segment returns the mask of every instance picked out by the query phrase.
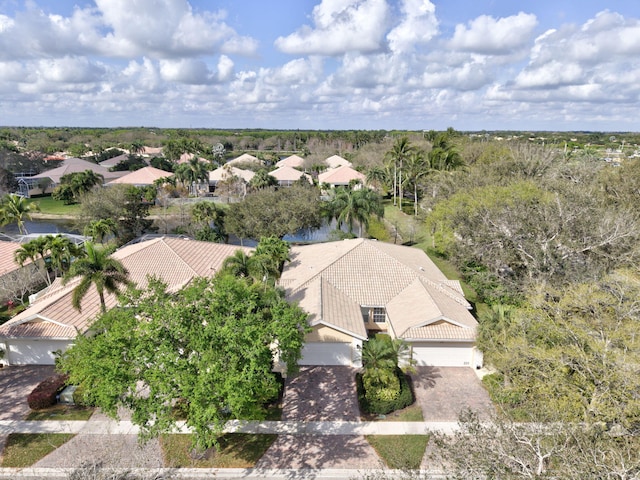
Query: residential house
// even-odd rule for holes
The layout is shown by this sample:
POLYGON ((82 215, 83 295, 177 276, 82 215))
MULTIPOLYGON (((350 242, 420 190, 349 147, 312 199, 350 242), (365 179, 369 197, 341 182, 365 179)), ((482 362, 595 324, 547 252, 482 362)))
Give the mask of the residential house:
POLYGON ((338 155, 334 155, 332 156, 327 158, 324 162, 328 167, 329 168, 337 168, 341 166, 347 166, 351 167, 352 165, 353 164, 342 157, 338 155))
MULTIPOLYGON (((100 314, 100 304, 97 291, 93 285, 82 301, 80 312, 73 308, 71 303, 72 293, 79 279, 63 287, 59 279, 28 308, 0 327, 0 348, 6 352, 3 362, 10 364, 54 364, 56 351, 64 351, 72 344, 76 336, 85 333, 96 316, 100 314)), ((141 288, 147 286, 147 275, 153 275, 167 283, 169 292, 178 291, 196 277, 211 277, 220 270, 225 259, 239 249, 249 252, 251 248, 172 237, 159 237, 126 246, 114 252, 112 256, 121 261, 129 273, 129 278, 141 288)), ((117 305, 116 295, 107 294, 105 299, 108 310, 117 305)))
POLYGON ((47 273, 44 267, 40 268, 27 259, 22 267, 15 261, 15 254, 21 247, 21 243, 13 241, 0 241, 0 303, 5 304, 8 302, 19 303, 22 298, 40 285, 47 281, 47 273))
POLYGON ((242 196, 246 195, 247 185, 255 175, 255 172, 238 168, 226 164, 208 173, 209 175, 209 192, 213 193, 217 191, 216 195, 224 194, 230 196, 242 196), (220 183, 226 185, 225 191, 219 190, 220 183))
POLYGON ((330 169, 323 172, 318 175, 318 181, 320 185, 327 184, 332 188, 351 185, 351 182, 356 182, 360 187, 366 183, 366 175, 353 169, 350 166, 344 165, 339 167, 330 169))
POLYGON ((252 155, 245 153, 227 162, 226 165, 235 166, 246 164, 251 164, 259 166, 265 165, 263 161, 252 155))
POLYGON ((303 167, 305 160, 299 156, 294 154, 279 161, 274 165, 277 167, 281 167, 285 166, 300 169, 303 167))
POLYGON ((145 167, 129 173, 106 184, 108 186, 118 184, 126 184, 141 187, 153 185, 156 180, 163 178, 168 178, 174 176, 173 172, 169 172, 149 166, 145 167))
POLYGON ((311 185, 313 182, 311 176, 296 169, 288 166, 283 166, 269 172, 269 175, 276 179, 279 186, 290 186, 294 183, 300 181, 301 178, 305 178, 311 185))
POLYGON ((106 183, 127 174, 129 172, 111 172, 108 168, 86 160, 71 157, 64 160, 63 165, 58 167, 41 173, 30 178, 35 179, 47 178, 51 180, 50 189, 54 188, 60 184, 62 176, 70 174, 83 172, 87 170, 91 170, 97 174, 102 175, 106 183))
POLYGON ((475 348, 477 322, 470 312, 471 306, 465 298, 458 281, 448 280, 423 251, 415 248, 362 239, 351 239, 342 241, 291 247, 290 260, 285 266, 280 282, 289 301, 296 302, 309 313, 312 331, 307 335, 301 365, 336 365, 361 366, 360 354, 363 343, 370 335, 381 332, 389 334, 393 338, 401 338, 409 344, 412 356, 418 365, 481 367, 483 354, 475 348))

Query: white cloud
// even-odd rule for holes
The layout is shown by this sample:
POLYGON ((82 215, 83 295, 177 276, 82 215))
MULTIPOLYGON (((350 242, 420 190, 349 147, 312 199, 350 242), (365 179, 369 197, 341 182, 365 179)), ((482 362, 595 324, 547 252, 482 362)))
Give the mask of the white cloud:
POLYGON ((438 20, 435 14, 435 6, 430 0, 403 0, 401 9, 404 16, 402 22, 388 33, 387 37, 391 51, 399 53, 412 50, 416 44, 429 42, 438 32, 438 20))
POLYGON ((45 59, 37 61, 37 76, 42 80, 46 82, 67 83, 88 83, 98 81, 105 72, 104 67, 90 62, 86 57, 64 57, 56 59, 45 59))
POLYGON ((517 15, 498 19, 484 14, 469 22, 467 26, 460 24, 456 26, 455 32, 450 44, 452 48, 476 53, 497 55, 512 53, 526 46, 530 41, 537 23, 537 19, 535 15, 521 12, 517 15))
POLYGON ((273 85, 280 85, 286 88, 296 88, 302 85, 314 85, 321 79, 323 63, 319 57, 312 57, 308 59, 300 58, 291 61, 278 68, 271 69, 265 72, 266 82, 273 85))
POLYGON ((388 6, 385 0, 323 0, 320 4, 314 7, 312 15, 314 28, 305 25, 295 32, 285 37, 276 38, 275 46, 285 53, 300 55, 325 55, 332 56, 354 51, 365 52, 381 51, 388 20, 388 6))
POLYGON ((575 85, 585 83, 584 72, 579 64, 555 60, 533 69, 526 69, 519 73, 515 79, 515 85, 520 88, 553 88, 565 85, 575 85))

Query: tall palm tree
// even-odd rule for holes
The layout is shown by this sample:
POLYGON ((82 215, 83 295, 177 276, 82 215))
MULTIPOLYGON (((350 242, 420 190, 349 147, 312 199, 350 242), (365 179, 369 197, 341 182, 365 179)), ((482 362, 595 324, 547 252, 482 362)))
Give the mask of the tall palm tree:
POLYGON ((131 142, 130 148, 129 150, 132 155, 138 155, 144 152, 145 151, 145 147, 143 142, 139 140, 138 140, 131 142))
POLYGON ((106 312, 105 293, 116 293, 121 285, 129 285, 128 272, 119 260, 110 257, 110 250, 96 247, 92 242, 85 242, 86 255, 72 263, 70 268, 63 278, 64 285, 77 276, 82 278, 73 291, 72 298, 72 306, 81 312, 81 303, 91 286, 95 285, 99 297, 102 314, 106 312))
POLYGON ((37 203, 31 203, 25 198, 19 195, 13 194, 6 194, 0 201, 0 226, 2 226, 13 223, 17 224, 19 232, 24 235, 28 233, 24 221, 32 219, 32 213, 40 210, 40 209, 37 203))
POLYGON ((334 196, 329 202, 328 208, 329 216, 336 219, 339 228, 345 223, 349 229, 349 233, 353 233, 355 223, 359 224, 359 235, 362 236, 364 228, 368 227, 370 216, 373 215, 380 217, 384 214, 381 198, 377 193, 372 190, 367 188, 363 188, 359 190, 353 190, 345 188, 337 188, 334 196))
POLYGON ((250 277, 251 265, 250 257, 244 250, 238 249, 230 256, 225 259, 222 266, 224 270, 238 277, 250 277))
POLYGON ((414 150, 408 158, 406 162, 405 175, 405 182, 408 186, 413 188, 414 204, 414 216, 417 216, 418 212, 418 183, 419 179, 429 174, 431 170, 424 151, 420 150, 414 150))
POLYGON ((50 261, 55 276, 61 275, 68 271, 74 259, 84 255, 84 250, 80 247, 79 247, 68 238, 61 235, 48 235, 44 237, 50 261))
POLYGON ((393 190, 394 206, 398 204, 396 200, 397 196, 399 197, 399 206, 401 209, 402 203, 402 177, 403 163, 414 149, 414 148, 410 143, 408 137, 405 136, 398 138, 392 147, 384 156, 393 162, 394 179, 393 184, 393 190))
POLYGON ((366 179, 368 184, 373 185, 377 189, 381 191, 386 190, 390 188, 392 174, 387 166, 381 167, 377 166, 369 169, 366 174, 366 179))
POLYGON ((289 260, 290 247, 289 243, 274 236, 270 237, 263 237, 258 244, 252 258, 263 257, 265 258, 260 262, 266 275, 272 277, 277 280, 280 276, 285 262, 289 260))

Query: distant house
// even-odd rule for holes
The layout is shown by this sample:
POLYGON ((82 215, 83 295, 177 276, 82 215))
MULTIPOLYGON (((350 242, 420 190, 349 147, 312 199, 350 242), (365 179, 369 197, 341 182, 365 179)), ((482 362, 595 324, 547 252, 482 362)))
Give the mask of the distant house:
POLYGON ((106 184, 108 186, 118 184, 127 184, 141 187, 153 185, 156 180, 163 178, 168 178, 174 176, 173 172, 169 172, 149 166, 129 173, 106 184))
POLYGON ((352 163, 343 158, 338 155, 334 155, 324 160, 326 161, 323 162, 330 168, 337 168, 341 166, 347 166, 351 167, 352 163))
POLYGON ((64 160, 62 166, 46 171, 32 177, 32 179, 38 179, 47 178, 51 180, 50 188, 54 188, 60 184, 60 180, 62 176, 70 174, 83 172, 87 170, 91 170, 96 173, 103 176, 105 183, 125 175, 129 172, 111 172, 108 168, 89 161, 72 157, 64 160))
MULTIPOLYGON (((11 365, 32 364, 54 364, 56 351, 64 351, 72 344, 77 335, 85 333, 95 317, 100 314, 100 304, 97 291, 93 285, 81 303, 81 312, 74 309, 71 302, 72 293, 79 279, 64 286, 57 279, 46 292, 39 296, 35 303, 0 327, 0 346, 6 353, 3 361, 11 365)), ((220 270, 225 259, 239 249, 250 252, 251 248, 171 237, 160 237, 126 246, 113 253, 113 257, 121 261, 129 273, 129 278, 143 289, 147 284, 147 275, 153 275, 166 282, 170 292, 176 292, 188 284, 196 277, 212 277, 220 270)), ((118 305, 116 296, 107 294, 105 299, 108 310, 118 305)))
POLYGON ((311 176, 296 169, 291 167, 286 166, 282 166, 272 171, 268 174, 277 180, 279 186, 290 186, 304 177, 311 185, 313 182, 311 176))
POLYGON ((109 169, 112 168, 120 163, 120 162, 127 161, 130 155, 125 153, 108 159, 103 161, 99 163, 99 165, 109 169))
POLYGON ((235 178, 242 181, 245 185, 248 184, 255 175, 255 172, 230 166, 227 164, 210 172, 209 173, 209 180, 210 192, 214 192, 219 183, 227 182, 232 179, 235 178))
POLYGON ((264 165, 263 161, 252 155, 245 153, 227 162, 226 165, 235 166, 245 164, 264 165))
POLYGON ((294 154, 279 161, 274 165, 277 167, 285 167, 283 166, 291 167, 296 169, 300 169, 304 164, 305 160, 299 156, 294 154))
POLYGON ((357 182, 361 185, 364 185, 366 181, 366 175, 363 174, 346 165, 330 169, 318 175, 318 182, 321 184, 328 184, 333 188, 341 186, 349 186, 351 182, 357 182))
POLYGON ((287 299, 300 305, 309 315, 309 322, 312 330, 306 337, 301 365, 335 365, 360 366, 360 353, 363 344, 372 333, 385 332, 393 338, 401 338, 409 344, 413 358, 418 365, 478 367, 482 365, 482 353, 475 348, 477 322, 470 312, 471 306, 465 298, 458 281, 448 280, 423 251, 415 248, 362 239, 351 239, 342 241, 292 247, 289 261, 285 266, 279 283, 285 290, 287 299))

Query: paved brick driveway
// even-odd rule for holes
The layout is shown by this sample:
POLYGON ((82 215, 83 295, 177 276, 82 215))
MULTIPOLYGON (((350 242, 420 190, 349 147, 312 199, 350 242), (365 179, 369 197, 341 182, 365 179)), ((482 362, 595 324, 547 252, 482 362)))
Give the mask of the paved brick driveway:
POLYGON ((417 373, 411 374, 417 403, 422 406, 424 421, 457 421, 460 412, 466 409, 470 409, 479 413, 482 418, 493 411, 493 407, 487 392, 473 370, 467 367, 417 367, 417 373))
MULTIPOLYGON (((54 366, 9 366, 0 369, 0 420, 22 420, 30 411, 26 398, 36 385, 54 372, 54 366)), ((0 435, 0 460, 1 458, 7 435, 0 435)))
MULTIPOLYGON (((283 402, 283 420, 312 421, 360 421, 355 382, 355 370, 349 367, 328 366, 301 367, 300 373, 286 380, 283 402)), ((284 468, 288 469, 321 468, 377 468, 380 464, 380 459, 363 436, 348 436, 280 435, 257 464, 257 468, 284 468)))

